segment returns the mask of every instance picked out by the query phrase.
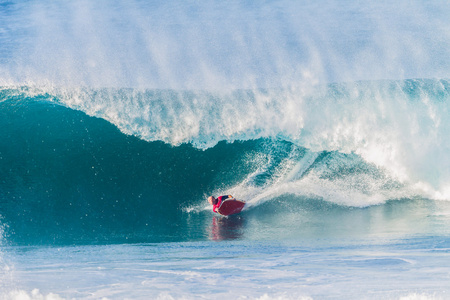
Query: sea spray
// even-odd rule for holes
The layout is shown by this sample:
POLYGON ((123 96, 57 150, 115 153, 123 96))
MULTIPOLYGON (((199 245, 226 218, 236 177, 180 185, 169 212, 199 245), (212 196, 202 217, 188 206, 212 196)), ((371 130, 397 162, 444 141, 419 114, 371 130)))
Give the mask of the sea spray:
POLYGON ((218 2, 198 3, 178 1, 166 2, 132 0, 122 1, 100 1, 54 2, 33 0, 26 3, 11 1, 1 3, 0 18, 1 33, 0 66, 2 80, 9 78, 12 82, 77 87, 83 86, 101 88, 109 87, 120 88, 126 87, 152 89, 229 89, 281 88, 363 80, 402 80, 410 78, 448 78, 450 69, 448 60, 450 48, 447 23, 449 8, 445 3, 425 2, 392 3, 388 1, 377 3, 354 3, 348 7, 326 0, 326 5, 312 1, 297 2, 284 0, 261 3, 232 2, 225 4, 218 2))

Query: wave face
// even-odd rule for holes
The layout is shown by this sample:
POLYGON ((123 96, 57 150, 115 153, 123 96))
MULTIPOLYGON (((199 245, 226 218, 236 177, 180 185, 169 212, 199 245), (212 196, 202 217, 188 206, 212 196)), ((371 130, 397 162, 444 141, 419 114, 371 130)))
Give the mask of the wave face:
MULTIPOLYGON (((187 145, 175 147, 159 142, 148 143, 131 136, 126 136, 109 123, 101 119, 89 117, 83 113, 50 103, 48 94, 16 99, 12 98, 1 102, 1 160, 0 171, 2 178, 0 185, 1 213, 5 222, 9 227, 12 240, 16 238, 21 242, 52 242, 47 239, 88 240, 94 236, 102 241, 143 229, 151 228, 152 234, 158 236, 176 234, 182 206, 203 200, 204 193, 222 185, 222 180, 227 184, 239 181, 245 173, 246 163, 238 164, 243 153, 252 151, 255 146, 253 142, 234 146, 222 144, 209 151, 204 152, 187 145), (223 173, 229 179, 223 180, 223 173)), ((12 91, 2 91, 4 95, 12 91)))
POLYGON ((289 203, 289 207, 312 202, 320 206, 322 202, 345 207, 365 207, 384 203, 389 200, 420 197, 449 200, 450 162, 446 152, 450 145, 448 112, 450 83, 445 80, 406 80, 408 81, 359 82, 318 87, 308 92, 292 90, 237 90, 229 93, 162 90, 111 89, 72 89, 2 88, 0 96, 0 175, 0 201, 3 229, 9 241, 20 243, 56 243, 181 240, 205 238, 205 231, 193 230, 194 224, 202 223, 210 213, 205 201, 209 194, 230 193, 248 201, 247 213, 267 202, 280 201, 289 203))

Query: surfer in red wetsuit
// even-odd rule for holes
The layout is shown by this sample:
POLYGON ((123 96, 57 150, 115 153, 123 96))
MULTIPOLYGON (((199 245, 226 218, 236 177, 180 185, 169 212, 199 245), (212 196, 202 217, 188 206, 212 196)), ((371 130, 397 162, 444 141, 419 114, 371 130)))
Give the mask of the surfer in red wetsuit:
POLYGON ((218 196, 220 197, 216 198, 213 196, 208 197, 208 201, 213 207, 213 211, 217 213, 217 210, 220 206, 222 202, 223 201, 227 199, 233 199, 233 196, 229 195, 225 195, 221 196, 218 196))

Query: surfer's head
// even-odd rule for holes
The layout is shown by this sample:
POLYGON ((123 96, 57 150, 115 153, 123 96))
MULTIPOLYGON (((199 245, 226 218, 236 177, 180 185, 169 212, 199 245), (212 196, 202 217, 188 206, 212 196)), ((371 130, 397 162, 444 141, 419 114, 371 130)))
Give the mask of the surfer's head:
POLYGON ((217 203, 217 199, 212 196, 208 197, 208 202, 212 205, 218 204, 217 203))

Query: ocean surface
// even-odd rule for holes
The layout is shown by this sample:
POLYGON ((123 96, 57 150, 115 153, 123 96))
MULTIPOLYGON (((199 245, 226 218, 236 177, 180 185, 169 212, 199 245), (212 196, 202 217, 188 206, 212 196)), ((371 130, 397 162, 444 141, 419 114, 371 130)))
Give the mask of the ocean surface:
POLYGON ((0 1, 0 299, 12 300, 107 299, 370 299, 428 300, 450 298, 450 19, 450 4, 444 1, 228 1, 70 1, 0 1), (240 214, 224 217, 212 212, 206 197, 230 194, 248 203, 240 214))

